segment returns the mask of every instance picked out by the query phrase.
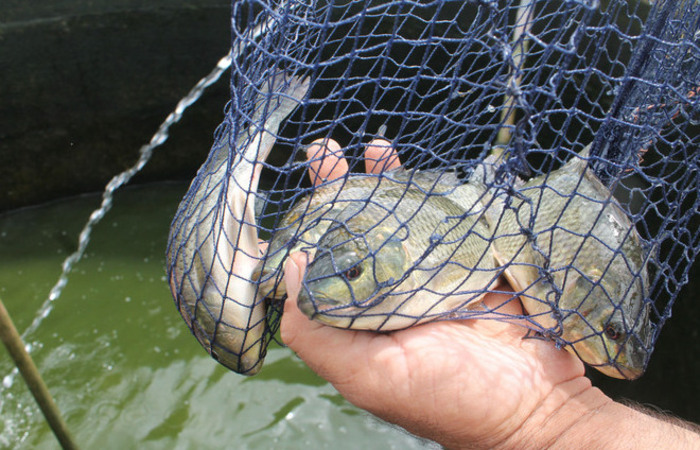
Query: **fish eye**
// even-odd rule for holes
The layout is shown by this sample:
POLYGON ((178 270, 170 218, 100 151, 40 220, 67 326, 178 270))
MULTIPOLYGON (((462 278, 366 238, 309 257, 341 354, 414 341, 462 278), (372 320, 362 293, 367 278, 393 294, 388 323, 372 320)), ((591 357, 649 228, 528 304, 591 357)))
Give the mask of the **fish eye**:
POLYGON ((619 328, 619 326, 613 323, 609 324, 605 327, 604 332, 608 338, 609 338, 615 341, 619 340, 624 334, 619 328))
POLYGON ((346 270, 344 273, 345 278, 349 281, 356 279, 361 275, 362 271, 360 266, 356 265, 346 270))

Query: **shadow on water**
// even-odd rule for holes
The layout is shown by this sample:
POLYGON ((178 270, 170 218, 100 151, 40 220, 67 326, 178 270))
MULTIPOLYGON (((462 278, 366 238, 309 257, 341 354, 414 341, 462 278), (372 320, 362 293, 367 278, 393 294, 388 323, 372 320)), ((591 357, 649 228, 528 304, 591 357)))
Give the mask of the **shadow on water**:
MULTIPOLYGON (((425 448, 429 445, 360 411, 338 396, 334 389, 311 371, 286 348, 271 347, 263 370, 258 377, 248 378, 233 374, 209 358, 189 332, 173 304, 164 276, 164 252, 170 222, 187 184, 156 184, 128 189, 116 195, 114 208, 96 228, 84 259, 75 266, 67 286, 50 315, 28 339, 33 356, 73 434, 82 448, 268 448, 278 442, 290 447, 349 448, 425 448)), ((99 199, 97 195, 89 195, 0 215, 0 293, 20 332, 28 327, 58 276, 63 259, 75 249, 77 234, 99 199)), ((0 448, 56 448, 55 439, 21 379, 7 377, 14 367, 8 357, 0 358, 0 377, 5 377, 0 388, 0 448)))

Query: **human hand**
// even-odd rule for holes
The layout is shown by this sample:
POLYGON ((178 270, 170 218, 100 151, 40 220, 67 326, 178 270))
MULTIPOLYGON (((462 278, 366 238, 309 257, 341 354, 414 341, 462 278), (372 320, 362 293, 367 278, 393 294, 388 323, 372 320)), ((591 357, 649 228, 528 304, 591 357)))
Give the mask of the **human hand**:
MULTIPOLYGON (((534 428, 567 400, 590 389, 592 384, 585 377, 582 363, 568 352, 557 349, 549 342, 536 339, 522 339, 526 331, 516 325, 490 320, 449 321, 435 322, 387 334, 331 328, 310 320, 297 309, 296 301, 307 262, 303 253, 295 253, 285 265, 285 280, 288 296, 281 324, 282 340, 317 373, 330 382, 350 402, 417 435, 434 440, 448 447, 459 447, 465 444, 492 447, 506 442, 525 427, 529 420, 534 428)), ((506 294, 489 294, 484 301, 488 307, 497 308, 511 297, 506 294)), ((510 312, 521 314, 513 305, 510 312)))
MULTIPOLYGON (((338 143, 331 139, 317 139, 306 148, 306 156, 309 162, 309 176, 313 185, 317 186, 325 182, 340 178, 348 172, 348 164, 338 143)), ((401 164, 397 154, 389 141, 379 138, 374 138, 367 146, 364 153, 366 173, 379 174, 384 171, 399 168, 401 164)), ((259 252, 261 259, 266 253, 269 242, 262 240, 258 240, 259 252)))
MULTIPOLYGON (((309 260, 304 252, 291 254, 285 264, 284 280, 288 297, 281 323, 281 335, 284 342, 319 375, 329 381, 350 402, 417 435, 433 440, 447 447, 518 448, 620 443, 618 429, 629 423, 643 432, 656 431, 660 437, 672 426, 614 402, 593 386, 585 376, 583 363, 569 352, 556 348, 552 342, 539 339, 523 339, 528 329, 515 323, 490 320, 440 321, 389 333, 335 329, 310 320, 297 309, 297 299, 309 260)), ((309 148, 310 175, 314 184, 345 175, 347 168, 338 144, 332 140, 317 142, 309 148)), ((389 143, 383 140, 378 146, 371 142, 365 153, 367 172, 380 173, 383 168, 397 168, 400 164, 389 143)), ((523 315, 521 303, 509 293, 489 293, 482 300, 485 306, 502 314, 523 315)), ((635 440, 642 438, 642 432, 634 434, 635 440)))
MULTIPOLYGON (((452 321, 432 323, 388 334, 334 329, 311 321, 298 310, 296 303, 307 261, 304 253, 294 253, 285 266, 285 283, 288 296, 281 326, 282 338, 312 369, 332 383, 349 401, 415 433, 453 446, 460 442, 497 442, 505 440, 527 420, 549 395, 563 384, 577 393, 590 387, 581 362, 567 352, 555 348, 551 343, 533 339, 523 340, 526 328, 491 320, 452 321), (441 441, 448 435, 454 440, 441 441)), ((314 184, 344 175, 347 165, 336 141, 330 140, 310 146, 308 156, 312 163, 310 175, 314 184)), ((367 172, 374 173, 401 165, 387 141, 370 143, 365 153, 367 172)), ((523 314, 519 303, 506 294, 490 294, 484 301, 487 307, 498 308, 500 313, 523 314)))

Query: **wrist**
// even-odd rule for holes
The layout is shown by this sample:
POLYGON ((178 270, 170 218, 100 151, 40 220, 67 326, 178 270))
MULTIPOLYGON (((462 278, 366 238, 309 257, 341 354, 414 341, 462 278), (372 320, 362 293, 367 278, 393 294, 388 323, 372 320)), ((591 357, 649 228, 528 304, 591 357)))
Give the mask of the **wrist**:
MULTIPOLYGON (((581 436, 580 433, 599 420, 601 412, 615 402, 593 386, 588 378, 581 376, 556 385, 549 394, 539 404, 516 431, 498 446, 505 449, 516 448, 540 448, 581 446, 590 441, 582 439, 590 436, 581 436)), ((608 424, 600 429, 604 430, 610 428, 608 424)))
POLYGON ((559 385, 551 393, 515 433, 502 443, 501 448, 672 448, 676 449, 691 448, 700 448, 700 433, 697 425, 687 423, 664 415, 629 407, 614 401, 597 388, 593 387, 588 379, 582 377, 559 385))

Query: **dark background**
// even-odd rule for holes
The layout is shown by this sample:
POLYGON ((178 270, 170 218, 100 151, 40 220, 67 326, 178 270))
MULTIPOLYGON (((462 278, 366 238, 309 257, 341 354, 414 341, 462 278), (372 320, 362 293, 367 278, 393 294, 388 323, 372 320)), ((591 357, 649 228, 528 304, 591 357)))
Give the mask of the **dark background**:
MULTIPOLYGON (((195 83, 209 72, 230 47, 230 3, 219 0, 158 0, 145 3, 125 0, 95 2, 78 0, 24 2, 11 0, 3 2, 0 18, 0 118, 0 211, 38 203, 68 195, 101 189, 112 176, 134 164, 140 147, 148 142, 160 124, 195 83)), ((222 120, 224 107, 229 97, 228 76, 224 78, 187 112, 180 124, 173 128, 171 139, 156 151, 154 157, 135 181, 190 178, 209 150, 214 129, 222 120)))

